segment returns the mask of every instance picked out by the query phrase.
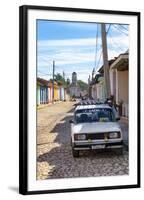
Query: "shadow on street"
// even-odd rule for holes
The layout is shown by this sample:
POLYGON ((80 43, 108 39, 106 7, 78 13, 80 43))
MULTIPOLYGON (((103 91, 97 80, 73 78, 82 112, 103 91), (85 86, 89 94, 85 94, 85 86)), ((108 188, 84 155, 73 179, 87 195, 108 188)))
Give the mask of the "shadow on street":
POLYGON ((128 174, 128 154, 126 153, 123 155, 118 155, 114 152, 110 150, 111 151, 86 151, 81 152, 80 157, 81 158, 73 158, 71 148, 70 124, 69 122, 73 117, 73 110, 75 109, 71 109, 71 110, 67 112, 67 116, 60 120, 50 132, 50 134, 57 133, 57 135, 54 140, 53 143, 58 144, 58 146, 54 147, 46 152, 38 156, 37 160, 38 164, 41 163, 46 162, 48 166, 47 174, 44 179, 51 178, 59 178, 82 177, 102 176, 119 175, 123 175, 128 174), (124 161, 124 166, 123 164, 124 161))

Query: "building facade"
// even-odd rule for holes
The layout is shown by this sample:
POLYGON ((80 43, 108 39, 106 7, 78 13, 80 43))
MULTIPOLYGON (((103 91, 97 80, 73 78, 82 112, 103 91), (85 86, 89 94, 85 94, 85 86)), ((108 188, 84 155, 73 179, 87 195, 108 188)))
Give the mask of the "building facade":
POLYGON ((110 67, 110 71, 111 85, 111 91, 112 95, 114 95, 116 102, 119 106, 120 104, 122 108, 121 113, 122 116, 128 117, 129 100, 128 96, 129 92, 129 58, 129 54, 127 51, 126 53, 120 54, 117 58, 112 64, 110 67))
POLYGON ((51 103, 52 103, 53 99, 53 94, 52 89, 53 91, 52 86, 52 82, 48 81, 48 102, 51 103))
POLYGON ((37 105, 41 104, 45 104, 48 103, 48 81, 45 80, 41 78, 37 78, 37 105))
MULTIPOLYGON (((126 52, 121 54, 117 57, 113 59, 109 60, 109 67, 110 87, 110 92, 114 99, 119 110, 120 115, 125 117, 128 118, 129 112, 129 100, 128 96, 129 92, 129 55, 128 51, 126 52)), ((106 99, 106 90, 104 76, 104 70, 103 65, 98 71, 100 75, 95 74, 95 78, 92 79, 90 83, 91 95, 93 99, 106 99)), ((94 71, 93 69, 92 73, 92 77, 93 77, 94 71)))
POLYGON ((78 88, 77 79, 77 74, 78 73, 74 72, 72 74, 72 82, 69 87, 69 92, 71 97, 80 97, 81 95, 81 91, 79 87, 78 88))

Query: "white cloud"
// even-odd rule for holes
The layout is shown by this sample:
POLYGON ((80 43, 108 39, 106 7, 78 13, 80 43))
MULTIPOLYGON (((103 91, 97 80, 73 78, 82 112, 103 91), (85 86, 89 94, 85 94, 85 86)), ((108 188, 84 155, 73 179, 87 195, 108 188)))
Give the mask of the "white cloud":
POLYGON ((46 40, 38 41, 38 46, 39 48, 44 47, 42 48, 49 47, 55 47, 64 46, 62 47, 66 46, 64 47, 69 46, 90 46, 95 44, 95 40, 97 39, 93 38, 85 38, 83 39, 73 39, 57 40, 46 40))
POLYGON ((75 49, 69 49, 67 52, 67 49, 64 50, 60 51, 62 50, 57 51, 54 55, 52 54, 47 54, 47 53, 42 56, 41 55, 38 59, 38 66, 40 63, 41 67, 43 65, 48 65, 50 61, 55 60, 57 63, 57 65, 74 64, 89 62, 94 62, 95 55, 95 51, 93 49, 93 52, 89 52, 88 48, 84 53, 83 50, 84 49, 78 49, 78 51, 75 49))
MULTIPOLYGON (((94 66, 95 60, 95 55, 96 39, 94 38, 85 38, 83 39, 77 39, 55 40, 50 40, 38 41, 38 69, 45 69, 44 68, 48 69, 48 66, 52 66, 52 61, 55 60, 57 66, 61 65, 61 69, 63 68, 68 69, 68 71, 75 69, 70 66, 75 66, 75 68, 81 75, 81 79, 85 80, 86 82, 88 76, 91 72, 91 70, 94 66), (81 71, 79 68, 83 66, 88 66, 88 68, 84 67, 81 71), (85 74, 81 72, 85 70, 85 74), (92 65, 90 70, 90 65, 92 65)), ((111 59, 117 56, 127 50, 129 46, 129 40, 128 36, 122 35, 117 36, 110 37, 110 36, 107 37, 108 49, 108 58, 111 59)), ((100 56, 101 52, 102 51, 100 47, 101 43, 101 38, 99 38, 98 41, 99 47, 98 45, 98 50, 97 63, 100 56)), ((102 56, 101 58, 100 65, 102 64, 102 56)))
MULTIPOLYGON (((96 39, 94 38, 84 38, 82 39, 73 39, 57 40, 42 40, 38 41, 38 47, 41 51, 41 48, 46 49, 44 48, 57 47, 65 47, 72 46, 70 47, 77 46, 92 46, 96 44, 96 39)), ((112 40, 110 36, 106 37, 108 38, 108 43, 111 44, 112 44, 114 40, 115 41, 119 43, 119 45, 128 45, 129 41, 128 40, 128 36, 122 35, 116 35, 118 36, 114 36, 113 35, 112 40)), ((98 44, 101 44, 101 39, 99 36, 98 40, 98 44)))

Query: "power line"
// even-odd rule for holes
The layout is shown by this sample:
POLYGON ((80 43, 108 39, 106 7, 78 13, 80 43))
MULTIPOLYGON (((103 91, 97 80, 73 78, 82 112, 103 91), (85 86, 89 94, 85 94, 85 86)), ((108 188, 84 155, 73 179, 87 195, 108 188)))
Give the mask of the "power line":
MULTIPOLYGON (((111 40, 115 47, 119 48, 122 52, 123 51, 121 47, 116 43, 112 37, 110 37, 111 40)), ((111 36, 110 32, 109 35, 110 36, 111 36)))
POLYGON ((122 30, 119 26, 114 25, 115 30, 116 29, 127 36, 128 36, 128 34, 122 30))
MULTIPOLYGON (((41 59, 46 62, 47 62, 52 65, 52 62, 54 61, 50 61, 45 58, 42 57, 44 55, 38 55, 41 57, 39 59, 41 59)), ((55 65, 55 67, 59 67, 61 66, 55 65)))
POLYGON ((97 68, 98 68, 102 55, 102 49, 101 51, 97 65, 96 69, 97 68))
MULTIPOLYGON (((98 62, 97 63, 98 49, 98 34, 99 36, 98 29, 98 23, 97 25, 96 40, 96 44, 95 59, 95 67, 97 68, 99 65, 101 59, 102 53, 102 51, 101 51, 98 62)), ((51 62, 46 59, 41 56, 43 55, 40 55, 40 59, 44 60, 44 61, 49 63, 52 64, 51 62)), ((39 71, 39 73, 43 75, 52 76, 52 74, 50 74, 42 72, 39 71)), ((108 35, 111 25, 112 24, 110 24, 106 32, 107 36, 108 35)), ((58 67, 59 69, 60 66, 55 65, 56 69, 58 67)), ((67 75, 72 73, 66 73, 67 75)), ((101 44, 100 47, 101 49, 101 44)), ((81 73, 83 73, 82 71, 81 73)))
POLYGON ((106 32, 106 35, 108 35, 111 25, 112 24, 110 24, 106 32))
POLYGON ((120 24, 118 25, 128 32, 128 29, 124 26, 120 24))
POLYGON ((50 74, 39 71, 37 72, 43 75, 48 75, 48 76, 52 75, 52 73, 50 74))
POLYGON ((38 59, 41 59, 46 62, 52 65, 52 61, 50 61, 45 58, 43 58, 43 55, 39 55, 40 58, 38 59))

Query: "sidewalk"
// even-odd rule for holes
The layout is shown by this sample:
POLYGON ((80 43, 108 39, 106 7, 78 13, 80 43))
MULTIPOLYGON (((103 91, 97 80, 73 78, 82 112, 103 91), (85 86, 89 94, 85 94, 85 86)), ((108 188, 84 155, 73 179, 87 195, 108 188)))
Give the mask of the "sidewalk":
POLYGON ((41 104, 37 106, 37 108, 38 110, 46 107, 52 106, 56 104, 58 104, 66 101, 57 101, 53 103, 52 102, 44 104, 41 104))

